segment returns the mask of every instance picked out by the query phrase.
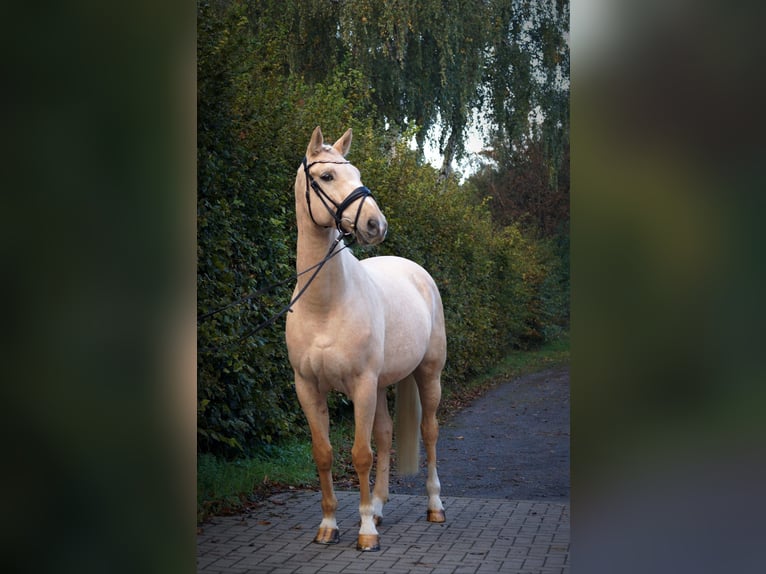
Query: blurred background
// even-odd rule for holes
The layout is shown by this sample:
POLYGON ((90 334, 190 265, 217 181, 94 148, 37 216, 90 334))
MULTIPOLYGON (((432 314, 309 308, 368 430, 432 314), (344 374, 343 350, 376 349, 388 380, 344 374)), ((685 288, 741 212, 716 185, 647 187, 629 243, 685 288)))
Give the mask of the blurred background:
POLYGON ((752 17, 762 8, 682 1, 626 3, 575 0, 572 4, 572 337, 573 343, 572 460, 573 572, 712 572, 753 569, 759 560, 754 551, 765 532, 758 519, 764 510, 764 416, 766 372, 762 347, 764 265, 758 220, 764 208, 763 144, 757 135, 764 126, 764 83, 757 72, 757 30, 752 17))

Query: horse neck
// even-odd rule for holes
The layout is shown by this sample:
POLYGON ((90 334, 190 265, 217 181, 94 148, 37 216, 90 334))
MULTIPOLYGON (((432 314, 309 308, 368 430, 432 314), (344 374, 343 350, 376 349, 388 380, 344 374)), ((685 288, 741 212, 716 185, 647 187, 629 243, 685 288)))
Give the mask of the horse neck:
MULTIPOLYGON (((314 277, 315 269, 303 274, 298 278, 297 289, 302 289, 310 279, 312 283, 301 298, 311 306, 323 309, 329 309, 339 302, 345 290, 347 279, 347 268, 350 252, 338 254, 327 261, 314 277)), ((298 194, 296 198, 297 225, 298 229, 296 263, 297 271, 301 272, 317 264, 324 259, 338 235, 336 228, 323 228, 318 226, 312 221, 304 207, 306 197, 302 194, 298 194)), ((336 251, 342 248, 342 242, 335 246, 336 251)))

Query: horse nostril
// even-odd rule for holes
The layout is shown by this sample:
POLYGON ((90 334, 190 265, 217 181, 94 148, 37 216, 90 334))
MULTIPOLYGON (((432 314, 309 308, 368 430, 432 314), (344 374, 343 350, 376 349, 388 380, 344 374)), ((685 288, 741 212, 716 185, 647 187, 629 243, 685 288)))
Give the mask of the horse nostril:
POLYGON ((377 235, 379 231, 379 224, 377 220, 375 219, 369 219, 367 225, 367 230, 370 235, 377 235))

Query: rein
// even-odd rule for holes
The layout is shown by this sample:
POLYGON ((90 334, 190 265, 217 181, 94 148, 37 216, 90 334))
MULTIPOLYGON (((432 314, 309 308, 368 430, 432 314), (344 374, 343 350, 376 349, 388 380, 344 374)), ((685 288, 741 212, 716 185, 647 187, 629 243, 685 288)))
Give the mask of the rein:
POLYGON ((305 195, 310 217, 315 225, 326 228, 331 227, 318 224, 313 216, 310 189, 314 191, 326 209, 332 216, 339 234, 333 242, 324 258, 310 267, 280 282, 266 287, 245 296, 222 307, 199 316, 196 320, 198 324, 208 318, 225 310, 254 298, 296 279, 310 271, 315 270, 306 283, 290 302, 278 312, 235 340, 215 347, 206 347, 200 350, 207 351, 215 351, 230 345, 239 343, 272 324, 291 310, 294 305, 305 292, 326 263, 332 258, 350 245, 354 236, 353 231, 345 231, 342 226, 343 219, 343 212, 354 202, 360 199, 354 220, 352 229, 356 230, 364 201, 368 197, 372 197, 372 192, 365 186, 361 186, 353 190, 340 204, 334 201, 322 188, 308 171, 314 164, 349 164, 349 161, 336 161, 322 160, 308 163, 305 155, 302 161, 306 182, 306 190, 305 195), (336 248, 342 239, 351 239, 336 251, 336 248))
POLYGON ((315 270, 306 283, 290 302, 278 312, 235 340, 215 347, 203 347, 202 351, 214 351, 219 350, 227 346, 239 343, 272 324, 288 312, 292 312, 292 307, 305 292, 327 262, 349 246, 351 243, 345 243, 339 250, 334 251, 345 235, 341 232, 336 238, 325 256, 319 262, 304 270, 282 281, 264 288, 245 296, 218 309, 199 316, 197 320, 198 324, 202 321, 229 308, 235 306, 285 284, 313 270, 315 270))

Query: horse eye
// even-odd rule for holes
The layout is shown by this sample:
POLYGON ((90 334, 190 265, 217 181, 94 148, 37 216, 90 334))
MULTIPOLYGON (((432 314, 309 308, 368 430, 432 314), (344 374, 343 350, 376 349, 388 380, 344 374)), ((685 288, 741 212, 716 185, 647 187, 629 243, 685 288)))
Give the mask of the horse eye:
POLYGON ((320 177, 321 180, 328 182, 333 180, 333 175, 330 173, 323 173, 320 177))

